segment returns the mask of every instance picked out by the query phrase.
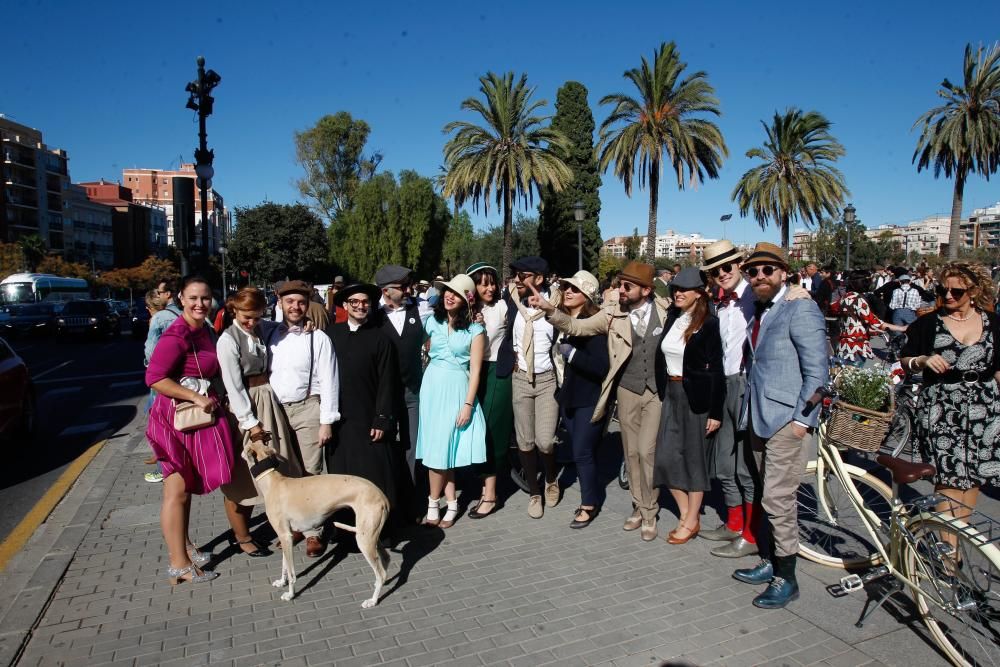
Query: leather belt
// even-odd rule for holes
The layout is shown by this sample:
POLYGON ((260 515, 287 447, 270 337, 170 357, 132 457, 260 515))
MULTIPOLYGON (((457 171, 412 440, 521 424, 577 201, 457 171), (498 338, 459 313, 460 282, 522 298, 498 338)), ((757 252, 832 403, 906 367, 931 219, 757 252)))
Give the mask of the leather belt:
POLYGON ((683 380, 683 376, 677 376, 669 375, 669 373, 666 377, 668 381, 673 382, 682 382, 683 380))
POLYGON ((248 388, 253 388, 268 384, 269 380, 269 374, 267 373, 258 375, 252 376, 246 378, 246 381, 248 388))
POLYGON ((937 375, 937 382, 944 384, 973 383, 985 382, 994 380, 993 375, 987 372, 982 372, 971 370, 962 371, 957 369, 950 369, 944 373, 937 375))

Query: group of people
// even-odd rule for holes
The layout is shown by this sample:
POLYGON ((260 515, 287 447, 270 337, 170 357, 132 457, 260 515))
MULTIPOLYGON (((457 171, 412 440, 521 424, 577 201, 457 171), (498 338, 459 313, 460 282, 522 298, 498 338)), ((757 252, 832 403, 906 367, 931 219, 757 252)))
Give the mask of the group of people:
MULTIPOLYGON (((872 352, 856 329, 905 329, 872 316, 860 274, 823 303, 810 281, 796 280, 783 249, 762 241, 748 254, 725 239, 704 248, 702 265, 658 274, 652 265, 630 261, 602 296, 597 278, 585 270, 553 282, 547 261, 534 255, 514 260, 506 286, 496 268, 480 262, 447 280, 439 276, 430 299, 417 293, 412 270, 391 264, 378 270, 373 284, 335 282, 323 305, 310 285, 293 279, 277 287, 279 321, 263 320, 267 300, 257 288, 243 288, 228 302, 231 322, 216 336, 208 323, 213 293, 205 280, 194 275, 181 281, 169 325, 155 327, 158 340, 150 347, 146 380, 155 393, 147 434, 164 476, 162 524, 173 579, 207 580, 215 575, 201 569, 208 559, 187 537, 190 494, 221 489, 236 545, 252 557, 269 553, 246 529, 257 494, 238 453, 246 441, 266 439, 278 450, 286 476, 337 473, 362 476, 376 484, 390 500, 390 534, 417 523, 449 529, 459 516, 456 470, 470 467, 482 484, 467 517, 480 520, 499 510, 498 480, 508 472, 512 439, 528 490, 527 514, 536 520, 562 500, 555 449, 558 428, 572 449, 581 498, 568 525, 583 530, 599 515, 604 498, 596 463, 609 419, 617 413, 634 510, 622 526, 649 542, 659 537, 660 488, 668 489, 679 517, 664 539, 675 546, 699 537, 722 542, 711 554, 729 559, 761 554, 759 565, 734 571, 738 580, 767 586, 753 601, 761 608, 782 607, 798 596, 795 568, 798 540, 796 495, 805 457, 805 438, 816 426, 817 413, 804 410, 809 397, 828 382, 829 338, 825 313, 847 314, 834 343, 867 358, 872 352), (702 531, 703 502, 715 480, 726 504, 723 525, 702 531), (216 417, 201 428, 179 430, 174 413, 186 401, 216 417)), ((976 489, 1000 476, 1000 396, 994 378, 1000 363, 992 348, 998 332, 988 274, 971 265, 953 264, 941 271, 935 309, 913 322, 903 364, 925 376, 928 414, 918 435, 939 463, 938 487, 974 504, 976 489), (940 406, 962 413, 940 420, 940 406)), ((327 544, 320 528, 304 535, 307 556, 320 556, 327 544)), ((911 288, 897 275, 887 301, 911 288)))

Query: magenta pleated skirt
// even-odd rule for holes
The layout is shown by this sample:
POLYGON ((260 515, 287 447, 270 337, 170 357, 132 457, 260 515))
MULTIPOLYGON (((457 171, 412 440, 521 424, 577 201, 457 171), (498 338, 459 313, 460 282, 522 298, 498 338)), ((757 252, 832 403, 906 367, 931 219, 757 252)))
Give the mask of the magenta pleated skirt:
MULTIPOLYGON (((161 466, 165 478, 176 472, 183 478, 187 492, 195 494, 206 494, 231 481, 233 474, 234 454, 233 436, 227 418, 219 417, 214 425, 188 432, 177 431, 173 426, 174 409, 171 399, 157 393, 150 413, 146 435, 161 466)), ((224 414, 220 408, 220 415, 224 414)))

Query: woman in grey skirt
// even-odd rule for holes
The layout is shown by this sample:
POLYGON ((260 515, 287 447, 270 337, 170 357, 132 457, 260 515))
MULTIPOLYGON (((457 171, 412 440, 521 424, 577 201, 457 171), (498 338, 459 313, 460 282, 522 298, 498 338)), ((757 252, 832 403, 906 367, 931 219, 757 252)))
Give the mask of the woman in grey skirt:
POLYGON ((709 313, 704 273, 693 267, 687 267, 676 276, 671 285, 674 304, 669 313, 661 346, 665 358, 667 379, 656 448, 653 483, 668 488, 678 506, 680 518, 677 528, 668 534, 667 543, 682 545, 697 535, 700 529, 700 512, 704 493, 710 489, 708 462, 710 444, 708 440, 721 425, 725 392, 725 379, 723 369, 723 354, 718 319, 709 313))

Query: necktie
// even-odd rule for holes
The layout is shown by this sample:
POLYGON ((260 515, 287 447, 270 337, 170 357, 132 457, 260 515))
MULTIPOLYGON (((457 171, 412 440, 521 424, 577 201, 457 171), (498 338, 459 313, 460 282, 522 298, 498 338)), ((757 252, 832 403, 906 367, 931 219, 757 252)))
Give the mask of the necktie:
POLYGON ((763 302, 757 301, 755 304, 755 315, 754 322, 751 334, 751 346, 755 349, 763 315, 774 303, 771 301, 763 302))
POLYGON ((643 313, 640 309, 631 313, 632 324, 637 334, 640 338, 645 336, 647 324, 643 317, 643 313))
POLYGON ((521 347, 527 367, 525 370, 528 376, 529 382, 533 382, 534 370, 534 322, 543 317, 545 313, 540 309, 533 313, 529 313, 527 305, 519 300, 514 300, 520 314, 524 320, 525 325, 521 343, 521 347))

